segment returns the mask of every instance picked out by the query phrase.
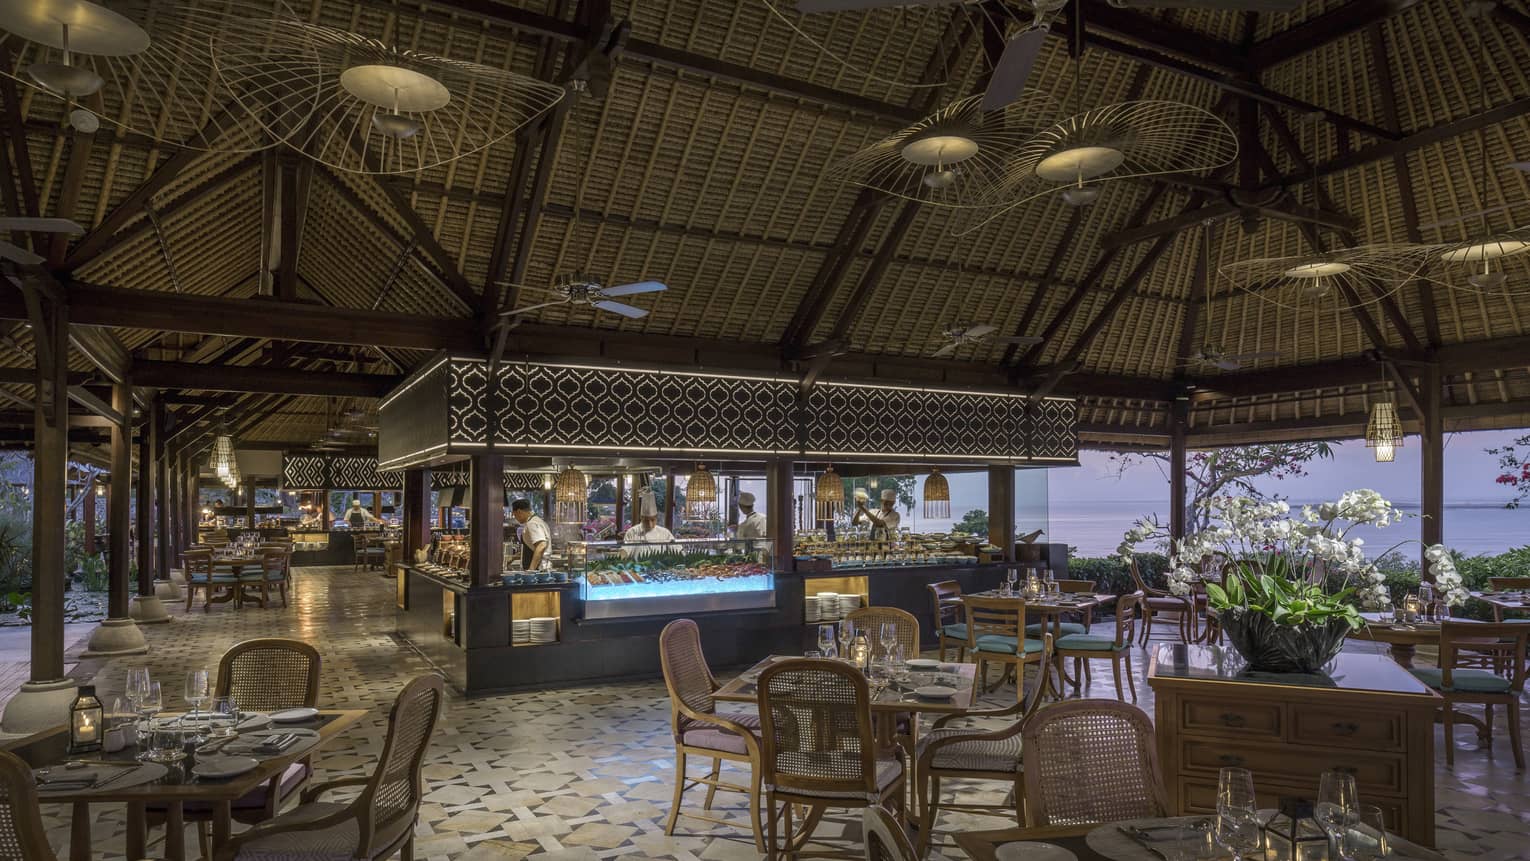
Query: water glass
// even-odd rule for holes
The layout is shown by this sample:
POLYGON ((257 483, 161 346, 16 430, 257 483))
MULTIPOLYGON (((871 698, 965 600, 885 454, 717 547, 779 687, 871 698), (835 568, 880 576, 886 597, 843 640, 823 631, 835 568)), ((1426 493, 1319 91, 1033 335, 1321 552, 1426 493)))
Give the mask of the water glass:
POLYGON ((1222 768, 1219 773, 1215 835, 1216 842, 1231 852, 1240 861, 1259 850, 1262 844, 1262 836, 1251 772, 1240 768, 1222 768))
POLYGON ((879 634, 879 642, 882 647, 882 653, 885 655, 890 655, 893 647, 897 646, 899 642, 897 625, 893 622, 883 622, 880 627, 879 634))
POLYGON ((818 651, 824 656, 834 658, 837 654, 835 642, 835 625, 831 624, 821 624, 818 629, 818 651))
POLYGON ((1215 850, 1211 836, 1212 826, 1209 820, 1202 818, 1180 820, 1173 846, 1167 847, 1166 861, 1200 861, 1214 857, 1215 850))
POLYGON ((215 698, 210 708, 209 735, 215 738, 229 738, 237 735, 237 728, 241 715, 233 697, 224 696, 215 698))
POLYGON ((184 747, 185 733, 181 727, 171 722, 153 728, 151 735, 151 749, 143 758, 153 762, 166 763, 181 762, 186 756, 184 747))
POLYGON ((1345 831, 1340 847, 1340 855, 1343 861, 1381 861, 1391 856, 1390 840, 1385 829, 1384 813, 1379 806, 1361 803, 1358 807, 1357 822, 1345 831))
POLYGON ((1357 786, 1353 775, 1345 772, 1327 771, 1321 775, 1319 795, 1314 807, 1313 818, 1328 836, 1331 847, 1337 848, 1339 839, 1346 829, 1353 825, 1358 812, 1357 786))

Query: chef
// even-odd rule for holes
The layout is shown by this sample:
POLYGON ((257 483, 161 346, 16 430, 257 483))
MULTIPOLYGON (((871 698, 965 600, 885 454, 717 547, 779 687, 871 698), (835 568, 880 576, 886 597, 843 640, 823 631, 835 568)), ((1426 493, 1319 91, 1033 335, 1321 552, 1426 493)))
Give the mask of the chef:
POLYGON ((747 492, 741 492, 738 497, 738 507, 745 518, 736 526, 736 538, 741 539, 763 539, 767 537, 767 521, 764 515, 755 511, 754 507, 756 500, 754 494, 747 492))
POLYGON ((856 511, 852 518, 852 524, 866 522, 870 524, 870 539, 887 541, 893 540, 897 534, 902 519, 895 509, 897 498, 897 490, 887 489, 881 492, 879 509, 875 511, 868 510, 866 498, 857 494, 856 503, 856 511))
POLYGON ((345 517, 351 529, 360 529, 369 524, 377 523, 378 519, 369 511, 362 506, 359 499, 353 499, 345 517))
POLYGON ((670 530, 657 524, 658 511, 655 494, 651 487, 644 487, 639 492, 639 522, 627 530, 623 536, 623 542, 627 544, 658 543, 667 543, 674 540, 674 535, 670 530))
POLYGON ((522 546, 521 557, 521 566, 523 571, 536 571, 540 569, 544 555, 550 546, 550 532, 547 524, 543 519, 532 512, 531 504, 528 499, 520 498, 512 502, 512 517, 521 527, 520 533, 522 546))

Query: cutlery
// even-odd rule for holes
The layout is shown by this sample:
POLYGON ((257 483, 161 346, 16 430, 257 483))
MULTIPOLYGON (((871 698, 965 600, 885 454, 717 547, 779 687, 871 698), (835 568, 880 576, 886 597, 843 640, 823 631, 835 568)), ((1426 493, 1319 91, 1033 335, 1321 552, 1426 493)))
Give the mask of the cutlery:
POLYGON ((97 789, 104 788, 109 785, 133 772, 129 770, 125 769, 109 777, 94 784, 92 788, 97 789))
POLYGON ((1132 829, 1122 826, 1118 826, 1118 831, 1128 838, 1142 847, 1149 852, 1165 861, 1169 861, 1167 854, 1136 833, 1137 829, 1132 829))

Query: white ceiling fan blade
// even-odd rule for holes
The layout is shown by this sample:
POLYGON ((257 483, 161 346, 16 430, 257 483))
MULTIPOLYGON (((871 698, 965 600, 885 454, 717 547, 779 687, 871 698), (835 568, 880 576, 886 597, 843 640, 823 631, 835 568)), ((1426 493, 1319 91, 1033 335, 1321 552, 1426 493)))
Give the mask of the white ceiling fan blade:
POLYGON ((1211 361, 1212 364, 1223 370, 1238 370, 1242 368, 1242 363, 1233 358, 1220 358, 1211 361))
POLYGON ((960 345, 956 342, 949 343, 932 354, 932 358, 942 358, 953 354, 960 345))
POLYGON ((992 71, 980 108, 985 111, 999 110, 1015 101, 1022 95, 1033 67, 1040 53, 1048 31, 1045 26, 1037 26, 1018 34, 1009 41, 992 71))
POLYGON ((64 233, 77 236, 85 234, 85 230, 81 225, 69 219, 59 218, 5 217, 0 219, 0 230, 51 233, 64 233))
POLYGON ((518 309, 503 311, 498 314, 502 317, 509 317, 522 314, 545 307, 562 304, 567 300, 559 300, 523 307, 518 309))
POLYGON ((1239 354, 1224 357, 1225 359, 1241 363, 1262 360, 1279 358, 1282 355, 1277 351, 1262 351, 1253 353, 1239 354))
POLYGON ((665 291, 668 287, 661 282, 653 281, 645 281, 621 285, 609 288, 604 288, 599 292, 606 297, 616 297, 665 291))
POLYGON ((948 5, 961 0, 798 0, 796 5, 797 11, 804 14, 869 10, 881 8, 892 8, 906 6, 923 6, 948 5))
POLYGON ((1509 164, 1509 168, 1520 171, 1530 173, 1530 161, 1520 161, 1509 164))
POLYGON ((647 310, 623 303, 605 300, 601 300, 592 303, 595 308, 619 314, 635 320, 649 315, 647 310))
POLYGON ((0 257, 25 265, 37 265, 43 263, 45 259, 34 253, 4 240, 0 240, 0 257))
POLYGON ((982 338, 998 330, 997 327, 990 324, 978 324, 968 327, 961 335, 966 338, 982 338))

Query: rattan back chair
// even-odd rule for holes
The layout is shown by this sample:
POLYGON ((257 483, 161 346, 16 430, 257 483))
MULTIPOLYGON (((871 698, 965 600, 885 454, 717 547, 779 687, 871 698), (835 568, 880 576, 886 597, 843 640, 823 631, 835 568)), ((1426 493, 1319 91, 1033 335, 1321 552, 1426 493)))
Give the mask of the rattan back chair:
POLYGON ((708 787, 702 813, 683 813, 688 817, 716 824, 732 824, 729 819, 708 815, 717 790, 747 793, 752 827, 757 851, 765 851, 763 832, 760 825, 760 800, 761 748, 757 715, 716 713, 714 695, 718 685, 706 661, 696 623, 688 619, 676 619, 664 627, 659 638, 661 665, 671 705, 672 732, 676 750, 675 787, 665 833, 673 835, 685 791, 700 784, 708 787), (747 788, 721 780, 721 761, 747 764, 750 774, 747 788), (712 762, 707 775, 693 778, 688 775, 688 760, 696 755, 712 762))
MULTIPOLYGON (((893 802, 902 813, 903 765, 896 759, 880 759, 871 721, 870 694, 865 677, 853 667, 830 658, 789 659, 772 664, 761 673, 757 686, 763 753, 762 777, 767 799, 767 856, 773 861, 786 850, 779 843, 793 840, 793 805, 808 807, 801 841, 805 843, 826 808, 857 809, 893 802), (777 841, 778 823, 783 823, 784 841, 777 841)), ((789 851, 793 857, 826 854, 789 851)))
POLYGON ((910 842, 906 831, 895 817, 879 806, 865 808, 862 815, 863 837, 865 850, 864 861, 914 861, 919 858, 910 842))
POLYGON ((444 703, 445 691, 440 676, 426 675, 410 681, 398 695, 390 711, 388 731, 376 769, 367 777, 342 778, 312 787, 303 793, 303 806, 232 838, 218 855, 222 859, 292 859, 329 858, 383 859, 400 852, 405 860, 413 858, 413 839, 424 788, 422 765, 444 703), (361 792, 350 804, 315 803, 321 794, 335 788, 361 786, 361 792))
POLYGON ((9 752, 0 751, 0 858, 19 861, 55 861, 56 857, 48 842, 46 831, 40 817, 39 801, 32 771, 24 761, 9 752))
POLYGON ((916 775, 921 826, 917 856, 923 859, 931 843, 935 824, 942 809, 993 815, 1012 815, 1022 825, 1025 790, 1022 778, 1022 730, 1052 690, 1051 675, 1054 642, 1051 634, 1045 634, 1032 693, 1011 706, 995 710, 972 710, 940 717, 917 745, 916 775), (1014 805, 961 802, 941 803, 941 781, 944 777, 1005 782, 1011 785, 1014 805), (1012 722, 997 730, 952 726, 956 722, 972 718, 1011 718, 1012 722))
POLYGON ((1167 797, 1157 756, 1153 725, 1148 715, 1138 707, 1117 700, 1083 699, 1054 704, 1035 713, 1022 731, 1023 768, 1026 797, 1026 823, 1027 827, 1105 823, 1167 815, 1167 797))
POLYGON ((1087 685, 1091 679, 1090 660, 1110 660, 1118 699, 1125 699, 1122 682, 1124 674, 1133 702, 1137 699, 1134 677, 1130 671, 1131 649, 1135 641, 1137 624, 1144 595, 1140 591, 1119 597, 1115 609, 1114 636, 1089 634, 1072 634, 1058 638, 1056 652, 1059 668, 1069 658, 1073 659, 1074 667, 1073 678, 1075 690, 1087 685))
POLYGON ((1484 706, 1484 715, 1479 727, 1490 751, 1493 722, 1492 707, 1502 705, 1507 708, 1509 736, 1517 770, 1525 770, 1525 763, 1520 724, 1520 699, 1525 686, 1527 651, 1530 647, 1530 621, 1486 623, 1448 620, 1441 624, 1438 668, 1412 668, 1410 672, 1441 695, 1444 701, 1441 710, 1447 765, 1453 765, 1455 747, 1453 740, 1458 706, 1468 704, 1484 706))
MULTIPOLYGON (((1020 597, 988 597, 966 596, 964 601, 967 623, 967 651, 976 660, 978 677, 988 690, 995 689, 1014 673, 1017 680, 1023 677, 1024 666, 1041 661, 1042 639, 1025 637, 1026 602, 1020 597), (988 683, 988 666, 998 663, 1005 671, 996 682, 988 683)), ((1023 685, 1016 682, 1017 703, 1023 697, 1023 685)))
POLYGON ((1139 639, 1144 645, 1150 639, 1154 622, 1160 615, 1173 614, 1177 616, 1175 623, 1179 630, 1179 640, 1188 643, 1195 639, 1195 606, 1192 598, 1176 596, 1165 590, 1149 586, 1142 575, 1135 558, 1130 558, 1128 567, 1137 592, 1141 592, 1144 596, 1141 606, 1142 625, 1139 639))
POLYGON ((938 643, 940 660, 945 662, 947 649, 953 646, 957 648, 957 661, 965 661, 967 637, 961 587, 957 581, 949 580, 926 584, 931 598, 931 607, 938 643))
POLYGON ((918 657, 920 653, 920 633, 917 619, 910 613, 897 607, 881 606, 859 608, 847 615, 846 619, 853 623, 855 630, 864 632, 871 644, 873 658, 885 657, 880 641, 881 625, 889 623, 896 627, 898 641, 905 659, 918 657))

